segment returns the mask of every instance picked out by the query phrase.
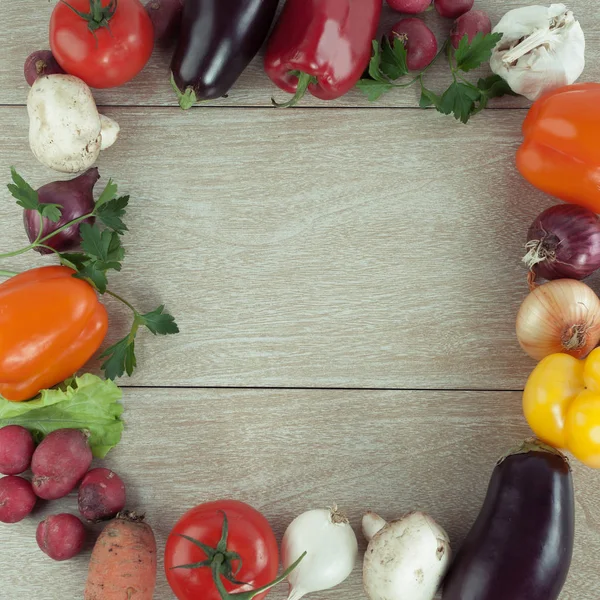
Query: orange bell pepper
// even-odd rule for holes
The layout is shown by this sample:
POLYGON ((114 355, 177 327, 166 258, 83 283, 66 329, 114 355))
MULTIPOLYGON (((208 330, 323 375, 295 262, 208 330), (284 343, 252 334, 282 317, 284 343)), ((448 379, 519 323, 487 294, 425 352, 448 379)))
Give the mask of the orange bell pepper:
POLYGON ((0 395, 11 401, 21 401, 31 399, 43 389, 54 386, 75 373, 92 357, 104 339, 108 326, 107 312, 98 299, 95 290, 86 282, 72 277, 74 271, 61 265, 29 270, 0 284, 0 395))
POLYGON ((561 200, 586 207, 600 214, 600 106, 600 83, 584 83, 560 88, 544 95, 532 106, 523 124, 524 142, 517 152, 517 166, 521 174, 536 187, 561 200))

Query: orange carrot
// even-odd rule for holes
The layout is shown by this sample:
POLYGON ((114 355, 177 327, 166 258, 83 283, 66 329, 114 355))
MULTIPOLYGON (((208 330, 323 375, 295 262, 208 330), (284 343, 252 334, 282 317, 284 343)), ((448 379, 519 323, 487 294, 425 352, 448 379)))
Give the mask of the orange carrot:
POLYGON ((143 522, 143 518, 128 512, 123 512, 107 525, 97 540, 91 556, 84 600, 152 600, 156 582, 157 560, 157 551, 155 538, 150 526, 143 522))

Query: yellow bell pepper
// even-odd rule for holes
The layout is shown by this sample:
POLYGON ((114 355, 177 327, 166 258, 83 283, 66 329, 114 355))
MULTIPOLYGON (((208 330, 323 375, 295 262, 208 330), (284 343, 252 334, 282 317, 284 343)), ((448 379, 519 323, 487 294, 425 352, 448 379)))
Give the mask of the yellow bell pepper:
POLYGON ((529 376, 523 395, 523 407, 525 416, 531 428, 540 439, 557 448, 568 450, 583 463, 593 468, 600 468, 600 348, 596 348, 583 361, 566 354, 553 354, 543 359, 529 376))

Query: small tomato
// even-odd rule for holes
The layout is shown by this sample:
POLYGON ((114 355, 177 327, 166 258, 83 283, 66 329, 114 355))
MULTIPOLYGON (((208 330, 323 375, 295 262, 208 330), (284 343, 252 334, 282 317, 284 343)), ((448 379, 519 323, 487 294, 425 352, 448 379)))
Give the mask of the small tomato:
POLYGON ((154 42, 154 32, 152 22, 140 0, 66 0, 57 3, 52 14, 50 24, 50 44, 52 53, 61 67, 68 73, 81 79, 89 86, 95 88, 110 88, 122 85, 134 78, 144 68, 152 53, 154 42))
MULTIPOLYGON (((220 578, 227 593, 248 592, 271 583, 276 578, 279 562, 279 555, 276 539, 270 525, 263 515, 245 503, 229 500, 201 504, 185 513, 177 523, 167 539, 165 551, 165 569, 168 582, 178 600, 221 600, 222 596, 214 581, 211 566, 214 561, 219 561, 220 578)), ((265 592, 252 597, 259 600, 265 597, 265 592)))

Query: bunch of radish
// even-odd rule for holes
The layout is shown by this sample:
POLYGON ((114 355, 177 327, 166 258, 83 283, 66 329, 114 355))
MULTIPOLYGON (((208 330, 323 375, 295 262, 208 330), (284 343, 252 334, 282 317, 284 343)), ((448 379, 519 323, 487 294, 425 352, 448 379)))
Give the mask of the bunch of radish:
MULTIPOLYGON (((125 486, 118 475, 106 468, 89 469, 93 458, 86 433, 73 429, 63 429, 52 432, 36 447, 31 433, 21 426, 11 425, 0 429, 0 473, 7 475, 0 480, 0 523, 18 523, 32 512, 38 499, 54 500, 68 496, 79 484, 78 505, 80 514, 86 521, 95 522, 111 519, 124 509, 126 499, 125 486), (32 473, 31 482, 21 475, 30 469, 32 473)), ((64 513, 48 517, 37 526, 36 538, 40 549, 54 560, 61 561, 73 558, 81 551, 87 533, 80 518, 64 513)))
MULTIPOLYGON (((450 41, 454 48, 458 48, 461 39, 467 34, 470 43, 477 33, 489 34, 492 29, 492 24, 488 15, 483 11, 473 9, 474 0, 387 0, 389 5, 392 9, 401 13, 413 15, 422 13, 430 9, 432 4, 441 17, 455 20, 450 33, 450 41)), ((413 17, 400 19, 393 27, 390 33, 391 37, 399 37, 404 40, 404 44, 407 51, 407 65, 410 71, 419 71, 425 69, 434 59, 438 52, 438 44, 434 34, 423 20, 413 17)))

